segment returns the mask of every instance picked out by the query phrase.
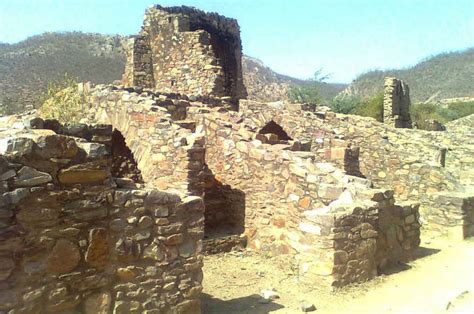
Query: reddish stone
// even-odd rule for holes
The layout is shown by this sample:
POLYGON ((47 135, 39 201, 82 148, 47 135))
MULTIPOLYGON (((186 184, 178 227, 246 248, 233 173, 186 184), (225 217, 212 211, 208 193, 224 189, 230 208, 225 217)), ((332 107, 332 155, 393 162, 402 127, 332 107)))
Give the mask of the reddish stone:
POLYGON ((299 206, 304 209, 308 209, 310 207, 311 203, 311 199, 308 197, 304 197, 300 199, 298 203, 299 206))
POLYGON ((106 229, 102 228, 95 228, 90 231, 89 238, 89 245, 86 252, 85 259, 88 264, 94 267, 98 267, 99 268, 103 267, 107 264, 108 260, 108 256, 109 252, 107 240, 107 233, 106 229))
POLYGON ((47 263, 47 268, 50 273, 61 274, 70 272, 76 268, 81 258, 81 255, 77 245, 68 240, 64 239, 59 239, 53 248, 51 253, 48 258, 47 263))

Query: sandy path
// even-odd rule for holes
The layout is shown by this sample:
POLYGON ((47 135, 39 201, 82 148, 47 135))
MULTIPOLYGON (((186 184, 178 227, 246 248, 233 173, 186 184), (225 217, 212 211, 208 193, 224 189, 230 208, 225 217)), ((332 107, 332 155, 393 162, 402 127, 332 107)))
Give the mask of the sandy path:
POLYGON ((319 287, 303 287, 297 284, 297 279, 282 258, 267 258, 247 252, 206 257, 204 269, 204 284, 203 313, 301 313, 300 304, 304 300, 314 304, 317 308, 316 313, 468 313, 474 313, 474 241, 452 242, 445 240, 434 240, 422 244, 424 256, 409 264, 409 269, 382 276, 370 282, 344 289, 335 293, 331 293, 319 287), (262 299, 259 295, 260 291, 272 287, 277 290, 281 298, 267 304, 262 304, 262 299), (451 305, 446 309, 450 301, 451 305))

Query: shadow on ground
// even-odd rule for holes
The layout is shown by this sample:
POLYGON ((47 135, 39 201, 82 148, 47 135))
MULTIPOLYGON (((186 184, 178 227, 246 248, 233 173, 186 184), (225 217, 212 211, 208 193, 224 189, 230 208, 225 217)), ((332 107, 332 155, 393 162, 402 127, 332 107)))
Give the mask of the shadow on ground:
POLYGON ((416 254, 415 258, 418 259, 426 257, 437 253, 441 251, 440 249, 431 248, 423 247, 419 247, 416 253, 416 254))
POLYGON ((234 313, 238 313, 259 314, 268 313, 285 307, 281 305, 270 301, 268 303, 259 303, 264 299, 259 295, 255 294, 239 298, 228 300, 224 300, 215 298, 210 295, 203 293, 201 299, 202 305, 201 309, 203 314, 220 314, 225 313, 229 314, 234 313))
MULTIPOLYGON (((408 264, 403 262, 399 262, 397 263, 389 266, 381 270, 379 270, 379 275, 390 275, 405 271, 412 268, 413 267, 408 264)), ((436 254, 442 250, 439 249, 423 247, 419 247, 414 256, 412 261, 414 261, 436 254)))

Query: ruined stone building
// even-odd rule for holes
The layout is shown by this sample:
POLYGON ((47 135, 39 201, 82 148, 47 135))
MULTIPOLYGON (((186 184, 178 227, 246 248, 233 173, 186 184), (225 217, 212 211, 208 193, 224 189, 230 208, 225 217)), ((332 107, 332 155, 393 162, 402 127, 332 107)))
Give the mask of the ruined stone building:
POLYGON ((99 308, 105 312, 123 313, 147 311, 161 313, 199 313, 203 256, 245 246, 258 252, 275 255, 285 254, 298 270, 298 280, 303 283, 338 287, 371 279, 391 265, 413 259, 420 242, 420 230, 462 238, 474 236, 473 149, 473 120, 466 120, 468 127, 448 124, 446 132, 430 132, 396 127, 397 123, 379 123, 370 118, 339 114, 298 104, 269 104, 246 100, 241 75, 241 46, 237 21, 187 8, 165 8, 157 6, 147 10, 141 33, 130 41, 127 66, 122 86, 80 84, 78 91, 83 100, 83 124, 70 125, 32 115, 6 117, 0 121, 0 178, 2 193, 0 208, 0 311, 37 312, 82 311, 93 314, 99 308), (442 164, 438 154, 447 147, 448 151, 442 164))
POLYGON ((246 95, 242 74, 242 53, 239 27, 236 20, 223 17, 217 14, 209 14, 193 8, 185 7, 166 7, 156 6, 146 11, 144 24, 139 35, 131 39, 127 51, 127 64, 123 80, 124 85, 145 87, 170 93, 181 93, 191 96, 201 96, 230 97, 232 104, 246 95))
POLYGON ((401 80, 391 77, 386 77, 384 84, 383 120, 383 122, 397 128, 411 128, 412 126, 410 115, 410 109, 411 103, 409 93, 409 88, 407 84, 401 80))

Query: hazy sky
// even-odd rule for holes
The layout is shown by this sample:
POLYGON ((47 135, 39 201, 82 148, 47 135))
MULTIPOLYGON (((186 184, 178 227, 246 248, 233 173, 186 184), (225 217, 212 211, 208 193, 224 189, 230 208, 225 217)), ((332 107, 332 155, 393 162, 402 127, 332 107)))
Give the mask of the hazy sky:
POLYGON ((458 50, 474 46, 474 0, 225 0, 162 0, 0 0, 0 42, 14 43, 33 35, 48 31, 79 31, 129 35, 139 32, 145 8, 155 3, 166 5, 189 5, 238 19, 240 25, 244 53, 262 60, 267 65, 278 72, 301 78, 308 78, 319 68, 332 75, 330 81, 347 83, 366 70, 406 67, 414 64, 428 56, 442 52, 458 50))

